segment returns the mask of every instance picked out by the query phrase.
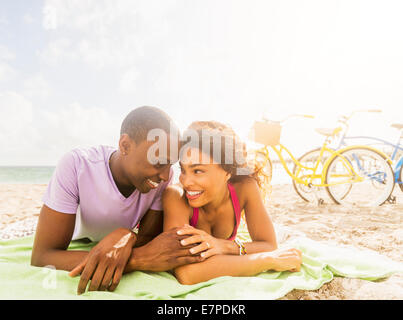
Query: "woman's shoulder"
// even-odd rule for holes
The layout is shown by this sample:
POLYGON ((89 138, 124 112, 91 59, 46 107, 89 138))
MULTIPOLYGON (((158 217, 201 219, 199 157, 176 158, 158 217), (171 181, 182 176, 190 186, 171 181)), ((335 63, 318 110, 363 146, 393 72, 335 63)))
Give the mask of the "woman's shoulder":
POLYGON ((254 195, 259 194, 259 187, 257 182, 254 178, 247 176, 246 176, 241 179, 235 182, 231 183, 235 189, 237 195, 240 201, 240 202, 245 203, 249 197, 254 195))
POLYGON ((239 179, 235 182, 231 183, 237 192, 238 194, 238 191, 242 193, 251 191, 255 191, 258 189, 258 185, 257 181, 253 177, 247 176, 243 177, 241 178, 243 179, 239 179))
POLYGON ((168 186, 167 186, 164 191, 162 196, 163 200, 178 203, 182 203, 187 205, 187 202, 184 195, 184 191, 182 187, 178 184, 173 184, 168 186))
POLYGON ((175 184, 176 185, 169 185, 164 191, 162 197, 162 201, 165 215, 169 213, 169 215, 173 214, 176 216, 182 216, 182 215, 191 217, 192 209, 189 205, 185 197, 183 188, 179 185, 175 184))

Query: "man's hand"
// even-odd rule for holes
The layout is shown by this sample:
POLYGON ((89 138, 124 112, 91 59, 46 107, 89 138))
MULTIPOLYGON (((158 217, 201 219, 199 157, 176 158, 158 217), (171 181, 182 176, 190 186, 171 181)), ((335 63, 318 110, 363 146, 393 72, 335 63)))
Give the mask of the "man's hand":
POLYGON ((125 267, 131 255, 136 239, 136 235, 128 229, 123 228, 119 228, 108 235, 97 244, 88 254, 86 258, 68 274, 73 277, 81 274, 80 281, 78 287, 77 293, 82 294, 86 289, 88 282, 91 280, 89 291, 103 291, 107 289, 111 291, 115 290, 120 281, 125 267))
POLYGON ((185 246, 181 245, 180 241, 188 237, 179 235, 176 233, 183 228, 176 227, 160 234, 144 246, 134 249, 132 256, 128 264, 128 271, 136 270, 145 271, 167 271, 182 265, 204 261, 204 258, 200 257, 200 255, 192 255, 189 250, 193 246, 185 246))

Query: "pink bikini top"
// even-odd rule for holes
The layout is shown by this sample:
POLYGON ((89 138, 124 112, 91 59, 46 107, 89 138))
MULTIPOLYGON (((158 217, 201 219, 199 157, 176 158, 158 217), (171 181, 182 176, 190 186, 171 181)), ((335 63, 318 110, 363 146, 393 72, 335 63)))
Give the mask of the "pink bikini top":
MULTIPOLYGON (((227 183, 230 194, 231 199, 235 214, 236 221, 236 225, 234 229, 232 235, 226 240, 234 240, 236 237, 237 231, 240 223, 241 215, 241 211, 237 195, 236 194, 235 188, 229 183, 227 183)), ((196 227, 198 221, 199 213, 199 208, 193 208, 193 214, 190 223, 191 226, 196 227)))

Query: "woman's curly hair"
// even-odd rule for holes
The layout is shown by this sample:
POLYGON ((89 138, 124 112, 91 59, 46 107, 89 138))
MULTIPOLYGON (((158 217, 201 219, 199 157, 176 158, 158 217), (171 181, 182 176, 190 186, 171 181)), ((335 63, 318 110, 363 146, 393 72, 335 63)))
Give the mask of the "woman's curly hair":
POLYGON ((270 191, 271 174, 264 171, 264 165, 260 161, 256 161, 256 157, 248 157, 248 152, 246 146, 230 126, 224 124, 216 121, 197 121, 192 123, 182 135, 185 139, 184 143, 191 147, 195 147, 209 155, 227 172, 231 174, 230 182, 235 182, 240 181, 246 177, 250 177, 255 179, 262 193, 263 198, 265 201, 270 191), (219 148, 219 152, 216 151, 217 145, 219 148), (197 134, 196 139, 191 139, 197 134), (232 160, 227 163, 227 159, 232 160), (219 141, 221 143, 215 143, 219 141))

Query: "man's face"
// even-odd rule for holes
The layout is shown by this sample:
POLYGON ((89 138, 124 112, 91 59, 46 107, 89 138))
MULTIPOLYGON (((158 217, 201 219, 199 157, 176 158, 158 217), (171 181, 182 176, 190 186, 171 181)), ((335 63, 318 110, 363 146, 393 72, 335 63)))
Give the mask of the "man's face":
POLYGON ((129 138, 130 140, 130 147, 127 151, 127 155, 123 157, 123 164, 126 177, 130 182, 134 186, 142 193, 146 193, 153 189, 157 188, 160 183, 168 180, 171 166, 171 165, 178 160, 170 157, 171 148, 177 148, 177 144, 171 144, 171 138, 167 138, 166 148, 156 148, 155 141, 149 141, 145 140, 137 144, 129 138))

